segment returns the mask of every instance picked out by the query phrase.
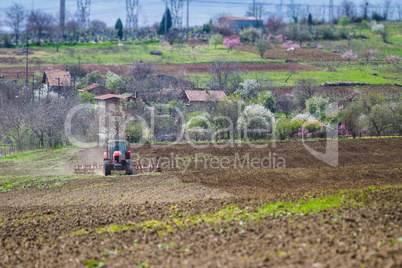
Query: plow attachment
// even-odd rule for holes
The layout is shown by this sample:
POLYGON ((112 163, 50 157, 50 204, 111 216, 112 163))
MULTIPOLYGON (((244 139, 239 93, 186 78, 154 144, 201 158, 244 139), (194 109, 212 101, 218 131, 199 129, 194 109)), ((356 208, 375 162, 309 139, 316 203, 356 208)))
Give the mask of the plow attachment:
MULTIPOLYGON (((103 175, 104 169, 104 165, 95 163, 94 164, 84 165, 75 165, 74 170, 74 174, 93 174, 102 173, 103 175)), ((161 172, 161 168, 157 165, 153 165, 147 166, 137 165, 133 164, 133 168, 134 174, 152 172, 161 172)))

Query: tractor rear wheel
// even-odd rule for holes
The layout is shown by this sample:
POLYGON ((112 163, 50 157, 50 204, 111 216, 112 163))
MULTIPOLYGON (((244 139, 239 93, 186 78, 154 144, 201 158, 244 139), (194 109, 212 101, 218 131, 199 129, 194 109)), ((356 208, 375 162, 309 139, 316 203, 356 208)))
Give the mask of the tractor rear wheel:
POLYGON ((104 172, 105 176, 107 176, 111 175, 111 171, 112 167, 111 166, 111 162, 107 160, 105 160, 104 163, 104 172))
POLYGON ((133 168, 131 159, 127 159, 126 162, 126 175, 132 175, 133 173, 133 168))

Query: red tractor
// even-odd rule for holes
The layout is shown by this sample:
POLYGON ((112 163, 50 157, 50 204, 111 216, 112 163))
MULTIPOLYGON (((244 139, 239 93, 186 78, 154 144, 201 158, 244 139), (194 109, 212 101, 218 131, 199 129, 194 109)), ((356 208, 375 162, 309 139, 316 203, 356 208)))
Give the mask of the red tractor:
POLYGON ((127 175, 133 175, 133 168, 131 156, 131 151, 127 151, 127 142, 124 140, 112 140, 108 142, 106 148, 106 152, 104 152, 104 172, 105 176, 111 175, 111 170, 124 170, 127 175))

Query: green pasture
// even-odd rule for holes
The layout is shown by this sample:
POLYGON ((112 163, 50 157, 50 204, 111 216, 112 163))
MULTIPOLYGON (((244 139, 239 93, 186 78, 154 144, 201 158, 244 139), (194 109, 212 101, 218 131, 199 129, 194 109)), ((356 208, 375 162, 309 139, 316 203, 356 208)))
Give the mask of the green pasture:
MULTIPOLYGON (((376 76, 371 75, 373 70, 364 71, 354 70, 343 70, 335 72, 330 72, 326 71, 302 72, 298 72, 294 74, 288 79, 289 75, 289 72, 259 72, 241 73, 242 78, 247 79, 265 78, 276 86, 281 86, 288 87, 295 86, 300 79, 314 79, 318 85, 327 82, 334 82, 338 81, 353 82, 359 82, 369 84, 375 84, 379 85, 384 84, 388 84, 401 83, 402 81, 401 77, 395 74, 384 72, 385 73, 380 73, 376 76)), ((195 83, 199 87, 206 87, 207 81, 212 78, 210 74, 197 74, 195 75, 188 75, 187 78, 195 83)))

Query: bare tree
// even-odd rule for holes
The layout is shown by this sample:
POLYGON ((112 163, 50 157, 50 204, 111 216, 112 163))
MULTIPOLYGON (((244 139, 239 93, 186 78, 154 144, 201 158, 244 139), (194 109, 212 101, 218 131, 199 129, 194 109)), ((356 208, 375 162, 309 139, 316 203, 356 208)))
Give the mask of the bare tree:
POLYGON ((315 85, 315 81, 312 79, 302 79, 300 80, 299 80, 296 86, 293 90, 294 102, 299 105, 300 108, 303 109, 305 108, 305 104, 306 100, 310 98, 318 91, 319 87, 315 85))
POLYGON ((71 33, 71 32, 75 34, 76 32, 79 28, 79 26, 80 26, 78 21, 74 20, 71 20, 66 23, 66 27, 67 31, 71 33))
POLYGON ((276 110, 280 111, 285 114, 286 118, 287 118, 294 108, 293 97, 293 95, 289 94, 284 94, 286 95, 281 95, 276 98, 276 103, 275 101, 276 109, 276 110))
POLYGON ((301 7, 301 4, 297 3, 296 4, 294 0, 291 0, 291 3, 288 5, 289 15, 294 21, 294 23, 297 23, 298 21, 300 11, 301 7))
POLYGON ((354 17, 355 11, 355 7, 353 1, 349 0, 343 0, 341 4, 342 11, 343 15, 345 15, 351 19, 354 17))
POLYGON ((28 116, 29 110, 27 109, 27 105, 31 98, 31 94, 29 94, 27 88, 16 85, 6 81, 4 82, 2 81, 0 85, 1 90, 0 93, 0 124, 1 132, 10 137, 14 140, 18 147, 18 151, 22 151, 22 144, 23 140, 29 132, 28 123, 28 116))
POLYGON ((35 10, 37 11, 32 11, 27 20, 26 25, 26 31, 28 32, 37 33, 40 39, 42 36, 42 32, 45 31, 49 31, 53 29, 55 25, 55 21, 51 14, 46 13, 39 10, 35 10))
POLYGON ((362 15, 363 19, 366 19, 367 21, 368 16, 368 12, 369 4, 368 0, 363 0, 363 1, 360 5, 360 7, 362 11, 362 15))
POLYGON ((144 80, 148 78, 152 75, 154 74, 153 65, 152 63, 145 63, 141 61, 137 61, 135 62, 134 62, 130 71, 131 75, 137 80, 144 80))
POLYGON ((208 87, 213 90, 225 90, 227 89, 229 85, 229 81, 233 78, 238 71, 238 64, 229 62, 225 59, 220 59, 210 64, 210 73, 212 76, 211 80, 208 83, 208 87))
POLYGON ((95 32, 102 31, 107 27, 106 23, 102 21, 98 20, 92 20, 90 23, 90 29, 95 32))
POLYGON ((283 18, 281 17, 274 16, 270 16, 268 19, 266 26, 271 32, 275 33, 285 25, 283 21, 283 18))
POLYGON ((22 32, 23 23, 26 17, 25 11, 23 6, 21 4, 15 3, 14 4, 14 5, 6 10, 6 21, 5 19, 6 25, 7 25, 12 28, 16 36, 16 40, 18 41, 21 30, 22 32))
POLYGON ((383 19, 386 20, 387 20, 390 15, 391 17, 391 11, 390 7, 392 2, 392 0, 384 0, 383 3, 383 19))
POLYGON ((246 12, 245 16, 248 17, 255 17, 260 19, 267 14, 267 12, 264 7, 263 3, 258 2, 258 3, 253 4, 249 4, 248 9, 246 12))

